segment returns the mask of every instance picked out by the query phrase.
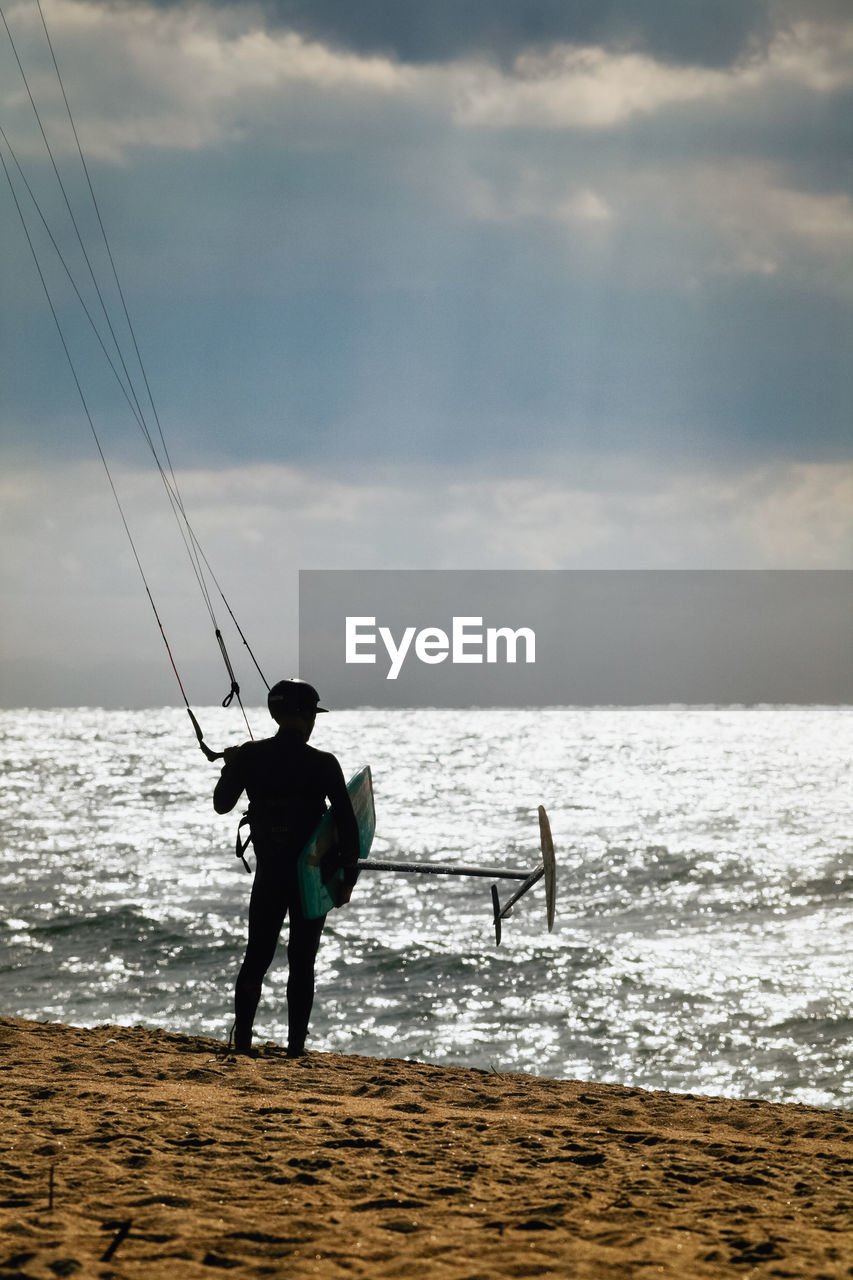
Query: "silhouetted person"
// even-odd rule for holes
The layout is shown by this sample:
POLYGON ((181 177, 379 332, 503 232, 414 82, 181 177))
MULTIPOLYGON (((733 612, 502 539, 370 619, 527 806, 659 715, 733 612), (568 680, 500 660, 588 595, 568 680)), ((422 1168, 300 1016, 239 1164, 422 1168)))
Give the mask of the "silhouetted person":
POLYGON ((269 692, 268 707, 279 728, 276 736, 229 749, 212 799, 217 814, 231 811, 245 789, 249 802, 248 815, 256 857, 256 871, 250 900, 247 950, 236 982, 234 1047, 238 1053, 250 1052, 253 1024, 265 974, 273 958, 285 916, 289 914, 288 964, 288 1056, 302 1055, 314 996, 315 960, 326 917, 307 919, 302 911, 297 880, 297 858, 330 801, 337 825, 341 863, 355 864, 359 851, 358 827, 337 757, 307 745, 319 711, 319 694, 310 684, 296 679, 278 682, 269 692))

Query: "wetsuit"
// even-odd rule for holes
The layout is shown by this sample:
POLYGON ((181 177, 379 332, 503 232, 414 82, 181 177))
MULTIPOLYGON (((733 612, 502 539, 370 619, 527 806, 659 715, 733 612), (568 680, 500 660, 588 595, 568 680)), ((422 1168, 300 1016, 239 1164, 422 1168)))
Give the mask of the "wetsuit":
POLYGON ((282 729, 272 738, 244 744, 228 757, 212 797, 216 813, 231 811, 245 790, 249 801, 248 815, 257 862, 249 909, 248 944, 235 989, 235 1048, 246 1051, 251 1043, 251 1031, 265 973, 272 961, 285 916, 289 914, 287 1003, 290 1053, 302 1053, 313 1001, 315 960, 326 916, 309 921, 302 912, 297 881, 297 858, 330 800, 337 824, 341 862, 355 863, 359 847, 357 824, 340 766, 335 756, 308 746, 298 734, 282 729))

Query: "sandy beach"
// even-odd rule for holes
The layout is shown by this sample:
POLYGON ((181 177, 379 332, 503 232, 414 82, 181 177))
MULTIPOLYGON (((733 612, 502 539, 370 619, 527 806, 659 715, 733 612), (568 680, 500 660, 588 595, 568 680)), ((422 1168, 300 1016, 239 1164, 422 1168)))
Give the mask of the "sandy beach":
POLYGON ((227 1058, 222 1042, 135 1027, 102 1026, 92 1030, 3 1018, 0 1022, 2 1153, 0 1277, 173 1277, 183 1280, 228 1272, 236 1276, 393 1277, 413 1275, 459 1280, 530 1276, 809 1277, 853 1276, 853 1114, 799 1106, 723 1099, 315 1052, 291 1061, 277 1045, 261 1046, 257 1058, 227 1058))

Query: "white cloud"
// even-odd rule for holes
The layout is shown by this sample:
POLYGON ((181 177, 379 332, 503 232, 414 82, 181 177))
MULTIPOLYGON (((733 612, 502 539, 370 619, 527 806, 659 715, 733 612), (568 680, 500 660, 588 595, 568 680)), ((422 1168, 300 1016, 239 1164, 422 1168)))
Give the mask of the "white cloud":
POLYGON ((645 55, 631 54, 615 55, 601 48, 563 47, 542 56, 528 54, 520 56, 509 75, 495 68, 470 66, 457 70, 455 77, 455 117, 458 123, 470 127, 506 128, 529 127, 551 129, 602 129, 619 124, 639 113, 651 113, 669 105, 705 99, 720 94, 720 72, 663 66, 645 55))
MULTIPOLYGON (((261 11, 253 5, 213 10, 202 5, 162 9, 142 3, 112 8, 82 0, 45 0, 43 10, 70 94, 78 128, 88 155, 99 160, 124 161, 132 147, 155 147, 170 150, 200 150, 240 138, 258 117, 285 107, 294 95, 313 90, 332 97, 373 96, 406 91, 411 73, 387 59, 337 52, 292 33, 266 30, 261 11)), ((44 66, 44 37, 34 5, 15 5, 8 18, 54 146, 73 147, 52 67, 44 66)), ((25 95, 11 74, 0 104, 10 110, 25 108, 25 95)), ((37 136, 23 110, 29 133, 16 136, 21 153, 38 147, 37 136)))
POLYGON ((792 22, 779 32, 770 49, 766 64, 768 77, 807 88, 817 93, 832 93, 850 87, 853 82, 853 30, 850 25, 832 20, 819 21, 817 12, 813 20, 792 22))
POLYGON ((853 200, 844 193, 818 193, 794 189, 786 183, 784 174, 770 166, 731 165, 727 166, 700 166, 685 175, 685 182, 697 207, 701 207, 731 250, 731 264, 764 274, 776 269, 780 261, 797 251, 815 251, 833 256, 853 245, 853 200))
POLYGON ((853 199, 845 193, 798 190, 784 166, 738 161, 665 163, 660 160, 587 174, 588 182, 553 165, 547 156, 532 154, 521 165, 490 174, 472 168, 455 171, 445 196, 464 217, 487 224, 548 224, 555 232, 555 247, 564 235, 565 260, 576 271, 601 270, 611 253, 618 256, 624 283, 662 282, 681 291, 698 287, 716 276, 772 276, 786 272, 835 295, 853 293, 853 272, 847 266, 853 246, 853 199), (577 236, 582 235, 585 251, 596 250, 579 256, 577 236))
POLYGON ((607 193, 621 221, 637 226, 672 227, 661 263, 650 253, 645 262, 650 274, 664 272, 693 286, 714 275, 772 276, 783 271, 832 292, 850 294, 853 289, 853 272, 844 268, 853 247, 853 199, 845 193, 798 190, 783 166, 757 162, 748 164, 735 160, 730 162, 687 164, 675 171, 662 167, 644 173, 623 175, 619 194, 607 193))
POLYGON ((521 54, 509 75, 494 68, 467 66, 455 70, 455 113, 457 121, 470 127, 602 130, 616 126, 638 116, 649 116, 702 103, 712 107, 730 103, 737 98, 751 99, 775 90, 806 89, 819 94, 853 86, 853 40, 848 27, 801 22, 778 34, 766 54, 725 69, 710 69, 659 62, 645 54, 612 52, 600 47, 561 46, 542 54, 521 54))
POLYGON ((447 197, 464 216, 480 221, 501 224, 511 224, 534 220, 541 220, 592 231, 606 227, 615 220, 612 204, 589 184, 579 184, 566 174, 543 165, 537 166, 532 160, 515 171, 494 180, 469 168, 455 172, 453 181, 447 183, 447 197))
MULTIPOLYGON (((819 568, 847 567, 853 550, 853 464, 794 464, 715 472, 660 470, 627 455, 608 459, 553 457, 515 477, 482 475, 481 466, 405 470, 341 479, 320 471, 268 464, 179 473, 182 494, 194 527, 215 569, 222 564, 227 580, 258 584, 299 568, 469 567, 474 568, 634 567, 819 568)), ((0 536, 4 582, 13 593, 53 594, 64 581, 70 590, 136 585, 126 541, 102 471, 89 462, 52 470, 8 470, 0 488, 0 536)), ((180 538, 155 475, 114 469, 118 491, 153 588, 180 594, 186 586, 180 538)))
MULTIPOLYGON (((438 469, 347 481, 289 467, 261 466, 183 473, 179 482, 196 531, 263 669, 296 669, 297 571, 302 568, 849 568, 853 551, 853 465, 797 465, 718 474, 652 472, 628 457, 610 460, 552 459, 539 476, 497 479, 438 469)), ((97 701, 101 696, 160 701, 175 696, 161 642, 104 480, 95 464, 45 471, 6 471, 0 490, 0 588, 4 597, 3 661, 28 680, 26 699, 40 698, 38 680, 69 681, 61 698, 97 701)), ((116 471, 116 480, 179 670, 208 701, 227 692, 208 618, 184 562, 178 532, 156 495, 159 482, 147 474, 116 471)), ((253 678, 249 660, 214 589, 214 605, 242 679, 253 678)))
POLYGON ((831 567, 849 567, 853 554, 853 465, 796 464, 786 468, 773 468, 754 477, 745 493, 739 523, 744 539, 752 541, 759 557, 772 568, 795 561, 796 567, 811 568, 822 567, 828 548, 834 548, 831 567))

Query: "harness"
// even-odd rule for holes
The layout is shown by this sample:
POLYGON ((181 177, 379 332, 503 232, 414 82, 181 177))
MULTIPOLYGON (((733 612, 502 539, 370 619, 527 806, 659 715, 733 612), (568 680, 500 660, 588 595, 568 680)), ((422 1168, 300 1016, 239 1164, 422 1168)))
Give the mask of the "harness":
POLYGON ((237 828, 236 837, 235 854, 242 862, 247 873, 251 874, 251 870, 244 855, 249 846, 252 842, 252 833, 250 829, 244 840, 241 836, 241 829, 245 826, 249 825, 250 820, 248 811, 243 813, 237 828))
POLYGON ((251 870, 245 858, 245 854, 255 835, 280 845, 284 845, 298 833, 298 828, 285 816, 292 806, 292 798, 260 806, 255 802, 243 813, 236 831, 235 856, 241 860, 247 873, 251 874, 251 870), (249 827, 248 833, 243 838, 241 834, 243 827, 249 827))

